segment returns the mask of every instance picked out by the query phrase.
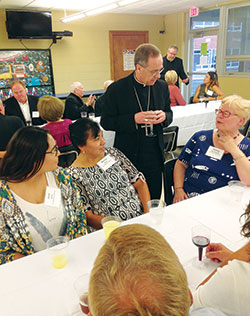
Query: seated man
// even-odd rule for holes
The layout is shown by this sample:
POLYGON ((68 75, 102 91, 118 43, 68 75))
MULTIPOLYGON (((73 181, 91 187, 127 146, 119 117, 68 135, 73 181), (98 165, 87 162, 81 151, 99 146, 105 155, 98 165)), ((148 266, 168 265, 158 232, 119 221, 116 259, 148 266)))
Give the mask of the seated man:
POLYGON ((34 96, 27 96, 27 90, 23 81, 16 80, 11 83, 11 89, 14 96, 9 98, 3 102, 5 106, 5 114, 12 116, 17 116, 21 118, 25 125, 41 125, 45 123, 39 116, 39 112, 37 110, 37 104, 40 97, 34 96))
POLYGON ((0 141, 0 151, 5 151, 5 150, 10 139, 16 131, 20 128, 24 126, 24 124, 20 118, 18 117, 12 116, 5 116, 5 109, 3 105, 1 98, 0 101, 0 136, 1 134, 0 141))
MULTIPOLYGON (((105 102, 105 93, 103 94, 99 97, 97 99, 95 103, 95 115, 97 116, 101 116, 101 112, 102 113, 105 102)), ((106 92, 108 88, 114 81, 112 80, 108 80, 104 82, 104 91, 106 92)))
MULTIPOLYGON (((158 232, 147 226, 139 224, 135 224, 120 227, 113 231, 104 245, 101 249, 95 261, 91 274, 89 288, 89 301, 90 315, 95 316, 123 316, 127 315, 132 316, 185 316, 189 315, 190 300, 190 293, 188 289, 186 274, 175 253, 163 237, 158 232)), ((213 309, 206 308, 206 314, 203 309, 194 311, 190 315, 210 315, 225 315, 213 309)))
POLYGON ((83 97, 84 93, 83 85, 79 82, 75 82, 71 84, 70 89, 70 93, 66 99, 65 104, 64 118, 69 118, 67 119, 75 120, 79 118, 81 118, 81 113, 84 112, 91 113, 89 112, 94 112, 95 97, 94 95, 90 95, 85 105, 81 98, 83 97))

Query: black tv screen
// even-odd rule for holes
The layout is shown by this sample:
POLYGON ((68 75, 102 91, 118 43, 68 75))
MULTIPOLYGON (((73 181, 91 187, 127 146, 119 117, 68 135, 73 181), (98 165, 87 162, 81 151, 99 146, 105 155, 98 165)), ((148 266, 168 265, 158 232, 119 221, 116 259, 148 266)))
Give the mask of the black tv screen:
POLYGON ((51 16, 51 12, 47 11, 38 11, 10 10, 6 10, 6 24, 8 36, 9 39, 45 39, 52 38, 52 29, 51 16))

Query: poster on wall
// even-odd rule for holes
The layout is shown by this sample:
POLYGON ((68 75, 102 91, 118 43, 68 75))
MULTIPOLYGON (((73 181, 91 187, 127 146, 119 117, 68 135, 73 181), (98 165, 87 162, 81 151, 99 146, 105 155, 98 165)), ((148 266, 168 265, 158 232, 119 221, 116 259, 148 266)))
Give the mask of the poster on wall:
POLYGON ((134 63, 134 59, 135 51, 134 49, 130 50, 132 49, 124 49, 123 52, 123 70, 125 71, 134 70, 135 68, 134 63))
POLYGON ((40 96, 47 95, 54 95, 54 83, 52 66, 51 57, 51 53, 49 49, 36 49, 32 50, 0 50, 0 98, 5 99, 12 95, 11 94, 10 86, 13 80, 22 80, 25 84, 28 90, 28 94, 40 96))

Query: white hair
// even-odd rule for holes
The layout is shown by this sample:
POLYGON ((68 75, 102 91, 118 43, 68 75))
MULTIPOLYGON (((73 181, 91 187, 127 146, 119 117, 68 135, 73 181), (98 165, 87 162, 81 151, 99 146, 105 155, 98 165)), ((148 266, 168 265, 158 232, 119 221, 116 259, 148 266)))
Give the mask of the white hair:
POLYGON ((115 81, 111 80, 108 80, 104 82, 104 90, 106 91, 110 84, 111 84, 115 81))
POLYGON ((73 93, 75 89, 82 85, 80 82, 73 82, 70 87, 70 92, 73 93))

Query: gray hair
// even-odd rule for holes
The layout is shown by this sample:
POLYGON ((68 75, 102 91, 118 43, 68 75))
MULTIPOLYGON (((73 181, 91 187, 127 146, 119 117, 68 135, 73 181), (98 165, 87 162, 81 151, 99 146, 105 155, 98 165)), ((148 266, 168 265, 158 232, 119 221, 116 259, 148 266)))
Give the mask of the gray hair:
POLYGON ((73 82, 70 87, 70 92, 73 93, 75 89, 79 87, 81 85, 83 85, 79 82, 73 82))
POLYGON ((149 57, 157 57, 162 54, 161 53, 159 49, 154 45, 149 43, 145 43, 140 45, 136 48, 134 60, 135 67, 138 64, 142 66, 142 67, 146 67, 148 62, 149 57))
POLYGON ((106 91, 109 86, 110 85, 115 81, 112 80, 108 80, 104 82, 104 90, 106 91))
POLYGON ((171 44, 168 49, 168 51, 171 49, 175 49, 177 53, 178 51, 178 46, 175 44, 171 44))

